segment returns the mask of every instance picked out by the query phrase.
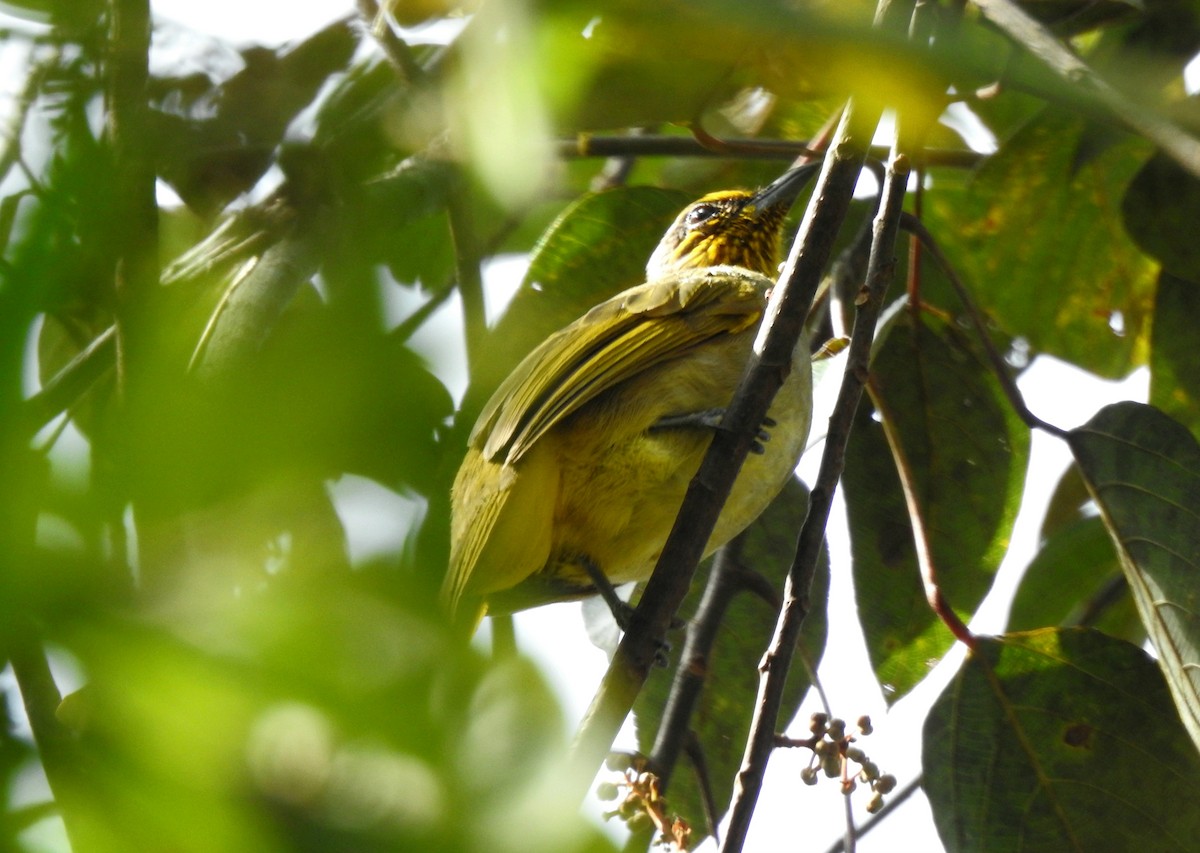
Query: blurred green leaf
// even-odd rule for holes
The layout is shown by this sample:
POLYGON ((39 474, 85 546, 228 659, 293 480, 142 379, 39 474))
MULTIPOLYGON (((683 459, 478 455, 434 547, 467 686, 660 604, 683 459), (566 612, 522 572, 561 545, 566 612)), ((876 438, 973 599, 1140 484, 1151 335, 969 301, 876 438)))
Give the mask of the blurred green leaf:
POLYGON ((1200 248, 1191 238, 1194 223, 1200 218, 1200 181, 1161 153, 1156 153, 1138 171, 1126 190, 1122 203, 1123 222, 1126 230, 1141 250, 1161 263, 1165 271, 1183 279, 1196 280, 1200 277, 1200 248))
POLYGON ((302 851, 428 849, 459 851, 510 849, 593 851, 613 849, 553 791, 566 749, 564 723, 547 686, 527 661, 513 659, 487 666, 420 609, 417 599, 386 600, 348 575, 303 579, 285 576, 237 598, 219 589, 162 599, 139 615, 95 618, 66 637, 91 681, 72 714, 88 762, 104 771, 86 788, 72 828, 89 849, 272 850, 302 851), (459 803, 471 802, 471 819, 464 821, 459 803), (536 812, 538 831, 530 832, 530 819, 536 812))
POLYGON ((1142 620, 1159 655, 1159 661, 1183 721, 1196 746, 1200 750, 1200 510, 1200 445, 1186 428, 1154 408, 1126 401, 1105 407, 1085 425, 1070 432, 1069 443, 1114 542, 1142 620))
POLYGON ((218 85, 200 75, 155 80, 154 145, 159 176, 173 187, 186 204, 204 218, 213 216, 239 195, 253 187, 272 164, 276 150, 289 124, 312 100, 330 75, 347 65, 357 45, 359 32, 345 21, 338 21, 300 42, 277 51, 255 46, 241 51, 244 68, 218 85))
MULTIPOLYGON (((710 785, 719 823, 731 798, 735 776, 741 762, 750 725, 750 714, 760 682, 758 666, 773 633, 780 602, 769 603, 747 588, 731 600, 707 668, 703 691, 690 725, 704 762, 705 784, 710 785)), ((764 576, 768 587, 780 595, 795 549, 796 531, 807 510, 808 490, 794 477, 743 537, 737 563, 764 576)), ((822 557, 811 591, 812 608, 805 619, 797 656, 788 679, 779 720, 790 721, 809 688, 826 646, 829 561, 822 557)), ((699 770, 685 755, 673 773, 666 795, 669 814, 683 817, 692 829, 691 841, 697 845, 710 833, 699 770)), ((671 666, 653 674, 633 706, 640 750, 648 755, 657 735, 683 646, 672 652, 671 666)), ((706 587, 712 563, 702 568, 681 608, 681 614, 694 614, 706 587)))
POLYGON ((924 786, 944 845, 957 853, 1021 851, 1025 853, 1104 850, 1112 853, 1190 850, 1200 833, 1200 761, 1180 725, 1160 673, 1149 658, 1136 647, 1090 630, 1046 630, 981 641, 932 708, 923 731, 924 786))
MULTIPOLYGON (((941 588, 954 610, 967 620, 990 587, 995 572, 1005 552, 1023 489, 1029 443, 1027 428, 1013 414, 988 363, 958 330, 935 318, 922 316, 917 324, 908 311, 897 315, 872 363, 873 381, 886 409, 878 415, 890 420, 909 464, 941 588)), ((847 499, 858 610, 873 665, 889 702, 908 692, 952 644, 953 638, 929 607, 917 565, 908 512, 883 426, 862 406, 847 451, 843 488, 847 499)))
POLYGON ((1045 110, 1002 143, 1000 150, 979 169, 967 189, 931 190, 924 209, 930 226, 986 311, 1011 335, 1024 337, 1035 352, 1051 354, 1104 376, 1121 377, 1145 358, 1156 268, 1114 224, 1125 187, 1146 156, 1148 146, 1137 140, 1122 141, 1097 155, 1088 153, 1084 122, 1062 111, 1045 110))
POLYGON ((1150 402, 1178 421, 1189 427, 1194 435, 1200 435, 1200 349, 1195 344, 1196 318, 1200 317, 1200 284, 1195 280, 1183 280, 1164 271, 1159 277, 1155 300, 1151 351, 1150 402))

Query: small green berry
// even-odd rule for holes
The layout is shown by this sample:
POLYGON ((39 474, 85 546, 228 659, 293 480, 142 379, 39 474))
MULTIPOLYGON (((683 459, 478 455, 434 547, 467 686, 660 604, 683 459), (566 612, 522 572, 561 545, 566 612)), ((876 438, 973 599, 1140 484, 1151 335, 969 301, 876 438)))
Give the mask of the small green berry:
POLYGON ((841 758, 839 754, 835 752, 830 752, 823 757, 821 766, 825 774, 828 778, 837 778, 841 773, 841 758))
POLYGON ((602 801, 613 801, 619 796, 619 789, 617 785, 611 782, 603 782, 597 785, 596 793, 598 798, 602 801))

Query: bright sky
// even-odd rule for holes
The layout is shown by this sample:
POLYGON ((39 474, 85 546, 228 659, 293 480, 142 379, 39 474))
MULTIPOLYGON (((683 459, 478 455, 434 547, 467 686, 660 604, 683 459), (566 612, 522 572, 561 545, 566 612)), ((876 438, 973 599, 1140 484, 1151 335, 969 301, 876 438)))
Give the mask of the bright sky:
POLYGON ((157 18, 177 23, 189 29, 231 41, 236 44, 253 41, 270 45, 278 44, 310 35, 332 21, 355 11, 354 0, 304 0, 300 2, 280 2, 266 0, 153 0, 152 7, 157 18))

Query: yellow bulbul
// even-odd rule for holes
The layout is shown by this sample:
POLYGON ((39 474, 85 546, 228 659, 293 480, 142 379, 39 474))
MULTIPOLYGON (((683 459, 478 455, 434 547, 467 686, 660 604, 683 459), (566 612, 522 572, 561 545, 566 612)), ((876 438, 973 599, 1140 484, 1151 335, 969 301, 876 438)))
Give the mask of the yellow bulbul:
MULTIPOLYGON (((646 282, 601 303, 534 349, 498 388, 480 414, 452 489, 451 558, 441 594, 449 610, 476 625, 486 610, 503 612, 595 594, 600 586, 646 580, 652 572, 689 484, 746 367, 778 265, 780 237, 785 216, 812 168, 800 166, 757 193, 726 191, 709 194, 682 210, 649 260, 646 282)), ((765 509, 791 476, 807 440, 811 416, 811 369, 807 341, 796 346, 791 371, 768 412, 769 436, 745 462, 706 547, 706 555, 736 536, 765 509)))

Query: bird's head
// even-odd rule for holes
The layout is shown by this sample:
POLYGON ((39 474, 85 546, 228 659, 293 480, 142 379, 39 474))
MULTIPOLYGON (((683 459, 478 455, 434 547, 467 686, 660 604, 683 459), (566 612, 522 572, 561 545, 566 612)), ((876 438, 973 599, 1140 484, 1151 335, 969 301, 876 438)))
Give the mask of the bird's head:
POLYGON ((685 208, 667 231, 647 264, 647 280, 686 270, 721 265, 741 266, 774 279, 778 271, 780 238, 787 213, 802 188, 819 164, 811 164, 791 169, 771 184, 756 192, 729 190, 710 193, 685 208))

